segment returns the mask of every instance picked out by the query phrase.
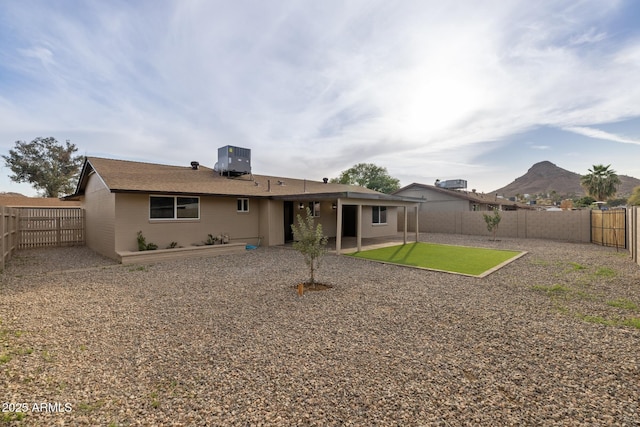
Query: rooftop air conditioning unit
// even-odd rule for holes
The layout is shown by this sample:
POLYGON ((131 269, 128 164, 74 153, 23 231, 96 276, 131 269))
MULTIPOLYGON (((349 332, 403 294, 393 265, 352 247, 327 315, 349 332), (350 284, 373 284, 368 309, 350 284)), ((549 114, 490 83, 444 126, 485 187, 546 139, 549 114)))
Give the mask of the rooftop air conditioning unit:
POLYGON ((237 176, 251 173, 251 150, 249 149, 228 145, 218 149, 218 161, 213 169, 221 175, 233 176, 237 176))
POLYGON ((449 189, 453 190, 458 189, 466 189, 467 187, 467 181, 462 179, 454 179, 456 180, 451 180, 441 181, 437 183, 437 186, 441 188, 449 189))

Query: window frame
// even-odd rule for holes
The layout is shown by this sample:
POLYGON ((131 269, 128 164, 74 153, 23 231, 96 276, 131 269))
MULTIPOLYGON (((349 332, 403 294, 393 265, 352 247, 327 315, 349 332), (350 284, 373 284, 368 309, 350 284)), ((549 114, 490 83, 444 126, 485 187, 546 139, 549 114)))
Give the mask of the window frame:
POLYGON ((200 208, 201 206, 201 200, 199 196, 169 195, 149 195, 148 214, 149 221, 199 221, 201 216, 200 208), (172 199, 173 211, 172 217, 152 217, 152 199, 158 199, 172 199), (178 215, 181 210, 180 206, 186 206, 183 200, 182 204, 177 201, 180 199, 195 199, 197 202, 197 216, 193 217, 182 217, 178 215))
POLYGON ((236 209, 237 207, 237 213, 248 213, 250 209, 250 205, 249 198, 237 198, 237 204, 236 209))
POLYGON ((388 212, 387 206, 383 206, 377 205, 376 206, 372 206, 372 224, 375 225, 386 225, 388 224, 387 219, 387 210, 388 212), (384 222, 381 222, 381 220, 383 216, 384 216, 384 222), (376 212, 377 214, 377 222, 376 219, 376 212), (384 215, 382 215, 383 211, 384 215))
POLYGON ((320 217, 321 207, 320 201, 310 201, 312 202, 308 202, 308 206, 311 212, 313 218, 317 218, 320 217))

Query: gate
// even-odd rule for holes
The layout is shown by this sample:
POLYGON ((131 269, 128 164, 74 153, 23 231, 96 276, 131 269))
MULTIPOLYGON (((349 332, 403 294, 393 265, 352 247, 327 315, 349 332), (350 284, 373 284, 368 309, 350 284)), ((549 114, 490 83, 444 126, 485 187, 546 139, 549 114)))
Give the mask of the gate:
POLYGON ((627 225, 626 222, 626 209, 605 210, 591 210, 591 242, 600 245, 627 249, 626 232, 627 225))
POLYGON ((85 245, 85 231, 84 210, 81 208, 57 208, 15 208, 19 213, 19 249, 24 249, 53 246, 60 246, 85 245))

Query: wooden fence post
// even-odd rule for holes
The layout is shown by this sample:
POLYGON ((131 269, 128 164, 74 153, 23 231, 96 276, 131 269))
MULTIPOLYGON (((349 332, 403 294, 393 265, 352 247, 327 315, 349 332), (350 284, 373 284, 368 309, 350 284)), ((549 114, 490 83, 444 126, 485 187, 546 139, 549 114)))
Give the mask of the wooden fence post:
POLYGON ((55 220, 56 232, 56 237, 55 246, 62 246, 62 237, 61 218, 56 216, 55 220))

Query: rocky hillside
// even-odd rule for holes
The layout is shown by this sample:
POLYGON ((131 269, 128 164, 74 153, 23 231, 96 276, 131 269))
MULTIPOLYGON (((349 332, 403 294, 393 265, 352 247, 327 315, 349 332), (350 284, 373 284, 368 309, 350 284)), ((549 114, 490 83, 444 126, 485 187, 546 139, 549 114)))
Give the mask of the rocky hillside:
MULTIPOLYGON (((517 178, 511 183, 493 192, 506 197, 511 197, 517 195, 547 193, 554 191, 558 194, 572 196, 572 195, 581 196, 585 195, 585 191, 580 184, 580 174, 563 169, 548 161, 544 161, 535 164, 523 175, 517 178)), ((640 186, 640 179, 623 175, 619 175, 621 183, 618 187, 617 197, 626 197, 630 195, 634 187, 640 186)))

